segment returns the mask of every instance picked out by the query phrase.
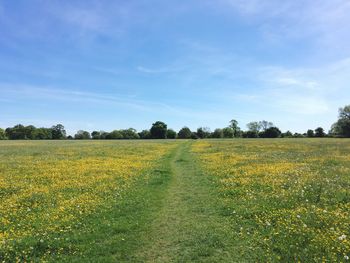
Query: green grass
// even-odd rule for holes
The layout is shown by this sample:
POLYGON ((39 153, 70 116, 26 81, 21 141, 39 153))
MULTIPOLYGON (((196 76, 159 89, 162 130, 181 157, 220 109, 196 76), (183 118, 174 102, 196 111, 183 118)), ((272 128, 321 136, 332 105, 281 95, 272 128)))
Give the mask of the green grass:
POLYGON ((196 143, 193 147, 197 157, 202 160, 203 173, 211 176, 216 183, 217 197, 222 205, 222 215, 227 217, 232 228, 227 234, 243 245, 238 255, 241 261, 296 262, 346 262, 350 255, 350 243, 349 239, 350 229, 350 140, 324 139, 283 139, 257 140, 231 140, 201 141, 196 143))
POLYGON ((187 142, 179 146, 175 155, 170 162, 168 168, 171 175, 169 182, 166 186, 162 200, 158 200, 161 204, 161 209, 157 210, 153 215, 153 221, 146 236, 148 241, 146 245, 139 250, 138 255, 141 262, 231 262, 235 255, 235 243, 227 233, 227 223, 220 215, 213 183, 208 177, 203 175, 198 167, 197 162, 190 153, 191 142, 187 142))
POLYGON ((163 159, 161 164, 154 170, 149 178, 140 181, 133 187, 133 191, 125 194, 122 201, 118 201, 112 209, 86 218, 84 232, 78 229, 64 238, 64 246, 73 248, 77 253, 69 253, 65 256, 51 257, 51 261, 77 262, 81 261, 98 262, 232 262, 235 256, 235 251, 237 244, 227 233, 230 227, 224 217, 221 216, 213 184, 209 177, 203 176, 197 165, 196 161, 189 152, 190 142, 181 142, 176 149, 163 159))
POLYGON ((169 165, 175 153, 174 150, 161 160, 157 168, 149 172, 148 175, 139 180, 130 191, 125 192, 110 208, 102 213, 98 213, 86 218, 84 224, 85 224, 84 231, 78 229, 65 237, 69 240, 64 243, 73 248, 78 253, 70 253, 64 256, 54 257, 50 259, 54 262, 79 262, 83 261, 90 262, 143 262, 144 260, 137 255, 138 250, 147 243, 147 232, 154 219, 154 213, 161 208, 164 195, 164 190, 167 186, 171 177, 169 165))
MULTIPOLYGON (((175 141, 151 169, 142 170, 142 175, 135 178, 125 191, 118 190, 113 196, 110 192, 102 205, 92 213, 82 215, 78 221, 72 221, 69 231, 50 231, 43 241, 34 236, 28 236, 14 247, 12 261, 39 261, 44 260, 54 262, 260 262, 296 261, 317 262, 320 257, 331 262, 335 257, 339 262, 346 261, 346 251, 350 235, 349 222, 346 218, 349 213, 350 153, 350 140, 301 140, 219 140, 175 141), (326 234, 317 239, 318 229, 323 229, 326 234), (34 247, 29 254, 20 254, 29 247, 34 247), (334 238, 327 232, 331 227, 335 229, 334 238), (339 242, 340 234, 345 234, 348 238, 339 242), (333 252, 332 247, 343 250, 333 252), (304 230, 303 224, 307 224, 308 228, 304 230)), ((70 148, 71 156, 79 160, 89 157, 104 158, 106 148, 110 155, 120 147, 133 156, 132 150, 150 146, 141 146, 136 142, 85 142, 79 143, 55 142, 61 149, 70 148), (81 155, 76 157, 77 145, 81 147, 81 155), (91 148, 88 143, 95 143, 97 148, 91 148)), ((42 155, 36 145, 42 142, 22 143, 20 147, 11 147, 0 149, 0 153, 14 157, 18 155, 28 161, 27 155, 33 156, 33 160, 42 155)), ((47 146, 41 147, 52 156, 56 151, 47 146)), ((16 163, 10 164, 12 171, 16 171, 16 163)), ((65 154, 59 154, 60 159, 65 159, 65 154)), ((31 201, 40 200, 40 194, 31 201)), ((159 141, 150 143, 164 143, 159 141)))

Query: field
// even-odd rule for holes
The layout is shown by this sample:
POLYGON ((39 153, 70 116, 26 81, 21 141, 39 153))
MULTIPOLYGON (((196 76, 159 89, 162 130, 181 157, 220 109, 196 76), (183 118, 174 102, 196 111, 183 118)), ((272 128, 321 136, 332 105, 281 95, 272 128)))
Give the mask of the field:
POLYGON ((0 262, 44 261, 49 262, 102 262, 276 262, 280 261, 321 262, 349 262, 350 249, 350 139, 235 139, 231 140, 213 140, 181 141, 177 140, 121 141, 0 141, 0 262))

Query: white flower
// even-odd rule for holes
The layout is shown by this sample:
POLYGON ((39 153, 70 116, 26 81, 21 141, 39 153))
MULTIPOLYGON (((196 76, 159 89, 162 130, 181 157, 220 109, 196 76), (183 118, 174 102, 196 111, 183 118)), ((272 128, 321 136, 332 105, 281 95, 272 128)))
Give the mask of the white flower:
POLYGON ((339 237, 337 238, 341 241, 346 239, 346 235, 344 234, 343 234, 339 237))
POLYGON ((345 255, 344 258, 345 260, 349 260, 349 256, 345 255))

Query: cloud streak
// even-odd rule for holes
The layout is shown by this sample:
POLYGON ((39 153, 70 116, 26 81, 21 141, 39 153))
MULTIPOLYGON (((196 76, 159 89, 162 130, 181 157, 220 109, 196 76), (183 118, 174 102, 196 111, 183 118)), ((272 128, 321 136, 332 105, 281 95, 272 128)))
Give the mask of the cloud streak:
POLYGON ((271 0, 264 1, 254 0, 220 0, 221 7, 227 10, 228 7, 239 15, 249 23, 257 24, 265 37, 273 42, 277 40, 284 42, 293 39, 298 39, 313 38, 315 45, 319 45, 325 47, 342 48, 348 50, 350 49, 347 44, 350 39, 350 15, 350 2, 347 0, 329 0, 313 1, 289 0, 285 1, 271 0))

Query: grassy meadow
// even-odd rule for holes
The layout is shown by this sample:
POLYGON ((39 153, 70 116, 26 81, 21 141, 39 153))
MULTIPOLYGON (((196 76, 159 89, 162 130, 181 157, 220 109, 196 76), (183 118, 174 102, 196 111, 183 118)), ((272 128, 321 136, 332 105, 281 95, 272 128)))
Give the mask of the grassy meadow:
POLYGON ((29 262, 33 261, 56 262, 266 262, 347 262, 350 256, 350 139, 232 139, 226 140, 71 141, 0 141, 0 262, 29 262))
POLYGON ((252 261, 315 262, 335 262, 346 261, 350 254, 350 140, 334 140, 312 139, 290 140, 205 141, 193 144, 193 150, 201 161, 204 172, 212 176, 217 184, 217 190, 223 205, 222 215, 230 218, 232 226, 231 237, 237 239, 242 247, 242 257, 250 253, 252 261))

